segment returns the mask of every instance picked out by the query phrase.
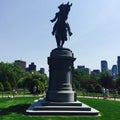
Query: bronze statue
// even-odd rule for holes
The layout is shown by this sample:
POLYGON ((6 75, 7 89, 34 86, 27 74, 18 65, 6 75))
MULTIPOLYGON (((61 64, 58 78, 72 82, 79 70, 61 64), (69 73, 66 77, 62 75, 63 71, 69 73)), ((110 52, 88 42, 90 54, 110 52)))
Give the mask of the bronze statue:
POLYGON ((60 4, 62 5, 58 6, 59 10, 60 11, 56 13, 54 19, 51 20, 51 22, 55 22, 56 21, 56 23, 55 23, 53 28, 52 35, 55 35, 56 40, 57 44, 58 49, 59 48, 62 48, 65 41, 67 41, 67 33, 68 31, 68 35, 71 36, 72 34, 71 30, 70 32, 70 27, 68 23, 66 21, 68 17, 68 14, 70 10, 70 7, 73 5, 68 3, 70 2, 66 3, 68 4, 60 4))

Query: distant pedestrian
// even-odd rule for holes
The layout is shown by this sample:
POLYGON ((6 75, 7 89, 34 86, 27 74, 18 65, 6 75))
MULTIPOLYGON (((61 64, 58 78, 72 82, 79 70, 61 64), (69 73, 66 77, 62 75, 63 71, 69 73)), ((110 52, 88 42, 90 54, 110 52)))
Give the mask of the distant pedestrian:
POLYGON ((35 85, 33 88, 33 94, 36 95, 37 91, 37 87, 35 85))
POLYGON ((109 89, 106 89, 105 92, 106 99, 110 97, 109 94, 109 89))
POLYGON ((103 88, 102 91, 103 98, 105 98, 105 88, 103 88))

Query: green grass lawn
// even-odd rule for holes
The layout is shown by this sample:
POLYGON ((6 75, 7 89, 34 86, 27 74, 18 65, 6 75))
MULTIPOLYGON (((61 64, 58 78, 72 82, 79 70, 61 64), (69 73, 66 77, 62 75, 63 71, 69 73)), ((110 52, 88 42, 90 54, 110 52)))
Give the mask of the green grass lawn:
POLYGON ((0 120, 120 120, 120 102, 116 101, 100 100, 96 99, 80 98, 79 99, 80 101, 85 103, 95 108, 100 111, 101 115, 102 116, 96 117, 86 117, 74 116, 70 116, 58 117, 60 116, 53 117, 37 116, 29 116, 25 114, 25 111, 31 104, 35 99, 38 99, 38 97, 17 97, 12 99, 10 98, 0 98, 0 120))

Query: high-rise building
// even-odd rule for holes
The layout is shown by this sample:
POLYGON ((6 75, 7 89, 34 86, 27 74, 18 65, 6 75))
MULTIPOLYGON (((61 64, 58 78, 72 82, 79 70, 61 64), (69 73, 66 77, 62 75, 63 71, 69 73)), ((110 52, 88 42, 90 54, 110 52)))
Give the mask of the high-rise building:
POLYGON ((78 70, 83 71, 89 74, 91 73, 90 69, 85 67, 84 65, 80 66, 82 65, 78 65, 77 68, 78 70))
POLYGON ((107 72, 108 70, 108 64, 106 60, 102 60, 101 63, 101 72, 107 72))
POLYGON ((30 66, 26 69, 29 71, 36 71, 36 64, 35 66, 34 62, 30 62, 32 63, 28 65, 30 66))
POLYGON ((15 60, 15 62, 18 66, 24 70, 26 69, 26 62, 21 60, 15 60))
POLYGON ((117 76, 117 65, 113 65, 111 71, 111 73, 114 80, 117 76))
POLYGON ((42 74, 45 74, 45 68, 40 68, 39 72, 42 74))
POLYGON ((120 74, 120 56, 117 57, 117 62, 118 74, 120 74))

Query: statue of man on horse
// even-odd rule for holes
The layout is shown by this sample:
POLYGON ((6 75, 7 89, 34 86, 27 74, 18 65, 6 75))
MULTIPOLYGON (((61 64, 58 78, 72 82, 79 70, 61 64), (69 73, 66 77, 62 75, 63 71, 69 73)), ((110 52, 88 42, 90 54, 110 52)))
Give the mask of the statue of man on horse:
POLYGON ((70 26, 69 25, 66 21, 68 17, 68 14, 70 10, 70 7, 73 5, 68 3, 70 2, 66 3, 68 4, 60 4, 62 5, 58 6, 59 10, 60 11, 56 13, 54 19, 51 20, 51 22, 55 22, 56 20, 56 23, 55 23, 53 28, 52 35, 55 35, 57 46, 58 48, 62 48, 65 41, 67 41, 67 32, 70 37, 72 34, 71 29, 70 31, 70 26))

